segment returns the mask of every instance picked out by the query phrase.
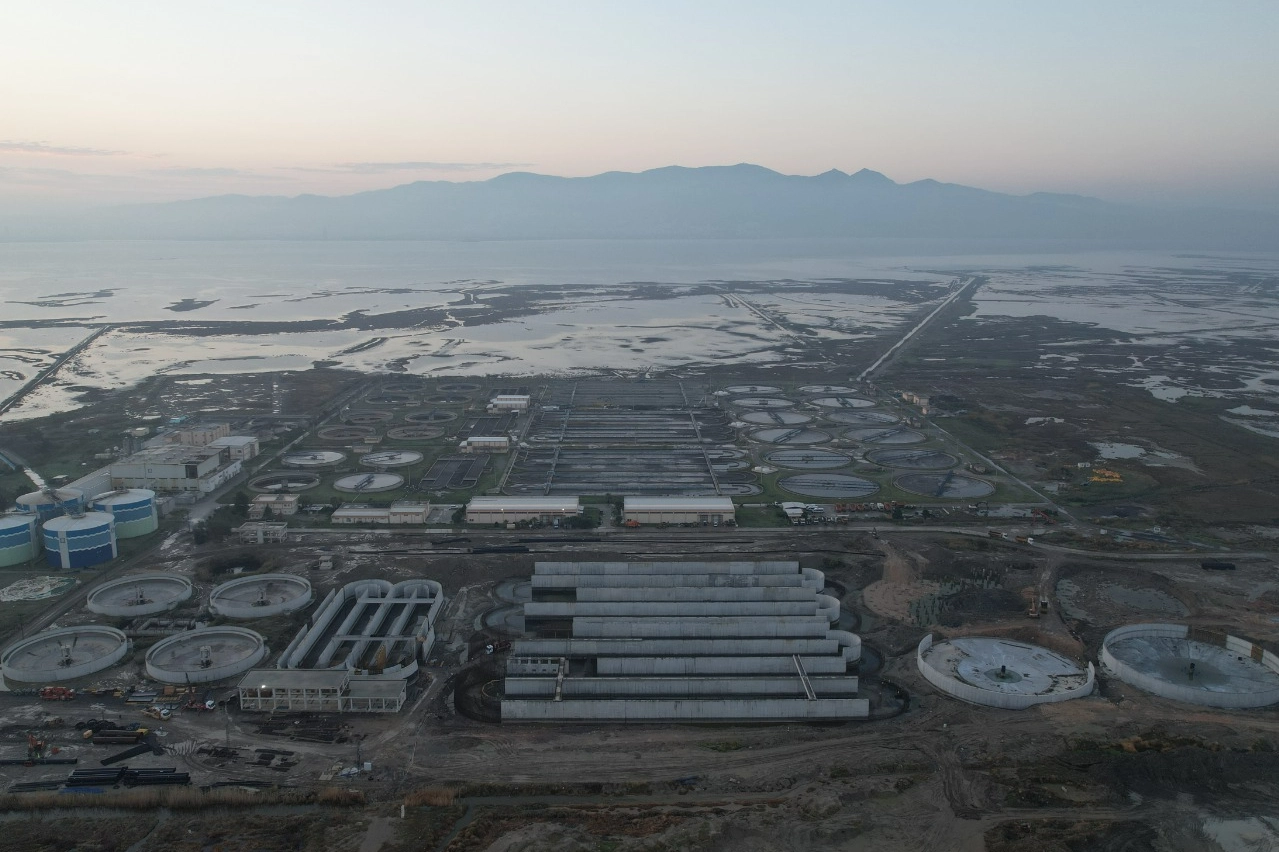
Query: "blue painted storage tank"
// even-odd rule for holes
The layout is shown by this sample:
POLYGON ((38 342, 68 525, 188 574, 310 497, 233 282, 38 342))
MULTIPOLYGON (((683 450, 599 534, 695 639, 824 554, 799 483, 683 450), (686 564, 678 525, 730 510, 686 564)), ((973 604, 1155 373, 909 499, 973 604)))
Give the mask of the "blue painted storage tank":
POLYGON ((48 563, 51 567, 66 569, 78 569, 90 567, 110 561, 117 555, 117 549, 114 517, 109 513, 91 512, 83 515, 55 517, 43 523, 44 541, 48 563))
POLYGON ((84 496, 81 491, 69 488, 61 488, 49 493, 42 491, 31 492, 16 499, 15 508, 20 512, 37 514, 41 522, 51 518, 66 514, 76 514, 84 510, 84 496))
POLYGON ((20 564, 34 558, 39 551, 40 539, 37 533, 38 516, 34 514, 0 514, 0 566, 10 566, 20 564))
POLYGON ((92 508, 97 511, 111 514, 115 520, 115 531, 117 539, 131 538, 154 532, 158 527, 158 517, 154 491, 147 489, 123 489, 100 494, 92 499, 92 508))

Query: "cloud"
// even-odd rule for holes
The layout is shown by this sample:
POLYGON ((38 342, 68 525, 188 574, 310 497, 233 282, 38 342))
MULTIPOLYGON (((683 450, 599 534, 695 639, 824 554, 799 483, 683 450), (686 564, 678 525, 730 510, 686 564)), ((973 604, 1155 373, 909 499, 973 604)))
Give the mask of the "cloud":
POLYGON ((159 169, 147 169, 146 174, 164 177, 185 178, 241 178, 257 180, 293 180, 289 177, 261 173, 256 171, 225 167, 174 167, 159 169))
POLYGON ((37 154, 61 156, 108 156, 126 154, 122 151, 72 146, 55 146, 43 141, 32 141, 0 140, 0 152, 33 153, 37 154))
POLYGON ((402 171, 444 171, 448 172, 483 171, 528 167, 535 165, 530 163, 484 162, 453 162, 410 161, 406 162, 354 162, 338 163, 328 168, 291 167, 297 171, 331 173, 364 174, 378 174, 402 171))

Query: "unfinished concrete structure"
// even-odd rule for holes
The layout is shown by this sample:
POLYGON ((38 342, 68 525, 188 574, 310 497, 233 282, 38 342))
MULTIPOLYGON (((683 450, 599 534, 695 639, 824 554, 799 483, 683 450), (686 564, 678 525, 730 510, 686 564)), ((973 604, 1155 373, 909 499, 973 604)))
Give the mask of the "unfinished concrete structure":
POLYGON ((930 633, 917 645, 917 666, 920 673, 930 684, 949 695, 971 703, 1008 709, 1024 709, 1038 704, 1059 702, 1092 694, 1096 672, 1091 662, 1084 667, 1059 654, 1038 646, 1003 638, 968 636, 935 643, 930 633))
POLYGON ((104 583, 89 594, 85 605, 92 612, 108 616, 130 618, 156 614, 171 610, 192 597, 193 585, 189 579, 178 575, 159 573, 141 573, 126 576, 104 583))
POLYGON ((240 710, 259 712, 399 712, 407 698, 407 679, 357 677, 347 670, 317 670, 257 669, 247 673, 238 684, 240 710))
POLYGON ((353 582, 330 592, 319 605, 310 625, 300 630, 281 656, 280 667, 291 669, 339 669, 403 680, 417 672, 419 661, 428 657, 435 638, 433 625, 444 600, 441 584, 428 579, 413 579, 394 584, 385 580, 366 580, 353 582))
POLYGON ((1222 632, 1180 624, 1150 623, 1124 626, 1111 631, 1103 640, 1100 658, 1103 667, 1125 682, 1159 696, 1196 705, 1237 709, 1266 707, 1279 702, 1279 656, 1248 640, 1222 632))
POLYGON ((765 562, 548 562, 535 565, 531 600, 524 608, 526 628, 539 638, 517 641, 508 660, 502 709, 503 720, 570 721, 752 720, 765 721, 865 718, 869 713, 869 701, 857 697, 858 678, 853 672, 862 652, 859 636, 831 627, 839 618, 839 601, 822 593, 824 576, 793 561, 765 562))

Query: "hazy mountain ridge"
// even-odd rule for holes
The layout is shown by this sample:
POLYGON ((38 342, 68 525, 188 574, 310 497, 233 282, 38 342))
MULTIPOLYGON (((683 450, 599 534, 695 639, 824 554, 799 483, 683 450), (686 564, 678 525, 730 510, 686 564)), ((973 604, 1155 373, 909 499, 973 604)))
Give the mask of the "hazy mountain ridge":
POLYGON ((474 240, 650 238, 772 238, 837 237, 1052 239, 1157 247, 1279 250, 1279 217, 1235 211, 1159 211, 1067 194, 1039 193, 1017 196, 926 179, 902 185, 868 168, 850 175, 834 169, 815 176, 785 175, 753 164, 696 168, 673 166, 642 172, 610 172, 575 179, 518 171, 475 182, 424 181, 344 196, 218 196, 185 201, 106 208, 77 216, 11 219, 0 223, 0 240, 53 239, 419 239, 474 240))

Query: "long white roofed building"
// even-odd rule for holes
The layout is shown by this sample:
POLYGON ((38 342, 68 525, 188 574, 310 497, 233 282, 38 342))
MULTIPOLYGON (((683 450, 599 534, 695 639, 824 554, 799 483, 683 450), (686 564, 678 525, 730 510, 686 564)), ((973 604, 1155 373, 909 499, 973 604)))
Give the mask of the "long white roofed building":
POLYGON ((821 593, 825 583, 822 573, 790 561, 770 562, 537 562, 532 579, 532 600, 524 606, 526 629, 539 637, 515 642, 507 664, 502 713, 503 721, 773 721, 866 718, 869 702, 857 696, 860 637, 833 627, 839 616, 839 600, 821 593))

